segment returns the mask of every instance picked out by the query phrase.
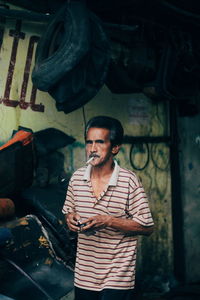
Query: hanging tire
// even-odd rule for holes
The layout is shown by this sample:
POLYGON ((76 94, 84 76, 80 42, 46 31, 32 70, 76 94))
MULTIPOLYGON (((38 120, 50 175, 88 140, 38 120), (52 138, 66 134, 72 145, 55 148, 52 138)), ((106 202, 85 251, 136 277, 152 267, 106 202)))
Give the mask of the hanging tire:
POLYGON ((95 96, 103 85, 105 81, 107 75, 110 59, 110 54, 109 43, 106 35, 102 27, 100 20, 92 13, 90 13, 91 43, 91 48, 88 54, 85 55, 77 66, 63 77, 53 88, 49 90, 49 94, 55 99, 57 109, 66 113, 73 111, 78 108, 79 108, 85 104, 95 96))
POLYGON ((34 86, 43 91, 47 91, 59 81, 63 78, 63 76, 75 67, 81 60, 89 50, 90 46, 89 24, 88 11, 83 1, 73 1, 61 7, 47 27, 45 32, 40 39, 36 50, 35 61, 35 65, 32 74, 32 79, 34 86), (57 40, 60 35, 60 43, 56 44, 57 40))

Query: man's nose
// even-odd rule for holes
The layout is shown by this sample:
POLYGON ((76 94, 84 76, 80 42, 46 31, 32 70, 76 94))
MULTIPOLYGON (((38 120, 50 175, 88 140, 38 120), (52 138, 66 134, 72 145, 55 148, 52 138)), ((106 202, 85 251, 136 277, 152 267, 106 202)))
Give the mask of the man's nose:
POLYGON ((97 151, 96 144, 97 143, 92 143, 91 150, 91 152, 96 152, 97 151))

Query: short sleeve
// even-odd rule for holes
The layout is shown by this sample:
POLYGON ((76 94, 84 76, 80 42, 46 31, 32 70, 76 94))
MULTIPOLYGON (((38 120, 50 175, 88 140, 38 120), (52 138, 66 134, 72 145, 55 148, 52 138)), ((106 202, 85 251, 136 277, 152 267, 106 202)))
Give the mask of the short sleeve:
POLYGON ((153 219, 151 213, 147 196, 141 183, 135 174, 131 174, 133 175, 130 177, 129 188, 129 192, 128 203, 127 207, 128 207, 127 212, 129 216, 130 217, 135 221, 140 224, 144 226, 150 226, 154 225, 153 219))
POLYGON ((66 195, 66 198, 62 209, 62 213, 65 214, 70 213, 68 212, 73 212, 74 210, 74 194, 73 189, 72 180, 70 180, 69 183, 66 195))

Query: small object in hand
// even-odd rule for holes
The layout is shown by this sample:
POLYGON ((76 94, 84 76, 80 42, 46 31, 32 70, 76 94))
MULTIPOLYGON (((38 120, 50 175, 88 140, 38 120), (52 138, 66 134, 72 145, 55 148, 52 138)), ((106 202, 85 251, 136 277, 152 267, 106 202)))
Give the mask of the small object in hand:
POLYGON ((85 225, 86 227, 86 223, 82 223, 80 219, 79 221, 78 219, 77 225, 81 230, 85 225))

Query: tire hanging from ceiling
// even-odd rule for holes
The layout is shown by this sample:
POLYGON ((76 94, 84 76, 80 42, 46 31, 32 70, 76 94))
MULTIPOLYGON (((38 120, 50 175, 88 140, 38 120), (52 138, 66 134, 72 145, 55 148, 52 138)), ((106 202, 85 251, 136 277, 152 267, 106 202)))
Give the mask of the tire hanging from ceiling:
POLYGON ((109 43, 100 21, 93 13, 88 11, 83 2, 72 2, 64 5, 54 17, 47 27, 38 44, 36 51, 35 65, 32 74, 32 80, 34 85, 39 89, 43 91, 47 91, 54 99, 58 110, 68 113, 82 106, 95 96, 103 85, 107 74, 110 60, 110 56, 109 43))

